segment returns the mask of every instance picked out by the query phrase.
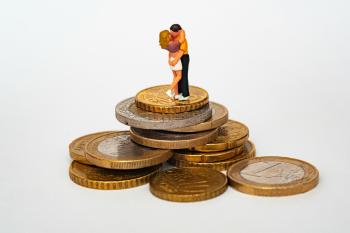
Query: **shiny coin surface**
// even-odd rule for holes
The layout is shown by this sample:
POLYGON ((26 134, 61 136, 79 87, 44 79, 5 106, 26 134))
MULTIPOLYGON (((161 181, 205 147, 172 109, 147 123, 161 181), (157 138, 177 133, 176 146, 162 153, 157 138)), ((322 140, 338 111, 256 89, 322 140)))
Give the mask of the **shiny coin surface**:
POLYGON ((207 168, 171 168, 173 169, 166 170, 159 173, 150 180, 150 189, 151 193, 160 198, 166 200, 180 202, 189 202, 205 200, 216 197, 224 192, 227 188, 227 177, 220 172, 207 168))
POLYGON ((145 129, 165 130, 190 126, 198 124, 207 120, 212 116, 212 110, 208 104, 197 110, 182 113, 174 114, 168 114, 154 113, 143 110, 137 107, 135 103, 134 98, 129 98, 117 104, 116 109, 116 118, 122 123, 133 127, 145 129))
POLYGON ((182 133, 170 132, 151 130, 140 129, 131 127, 130 133, 132 140, 139 144, 149 147, 155 148, 168 149, 182 149, 197 145, 201 145, 205 144, 210 141, 214 140, 217 136, 218 132, 218 129, 215 129, 207 131, 195 133, 182 133))
POLYGON ((98 137, 89 142, 86 146, 86 157, 88 161, 97 166, 106 168, 115 169, 136 169, 145 167, 149 167, 155 165, 160 164, 168 160, 172 155, 172 151, 168 150, 157 149, 145 147, 137 144, 131 141, 130 135, 128 131, 120 131, 98 137))
POLYGON ((177 167, 205 167, 214 169, 220 171, 226 170, 233 164, 245 159, 247 159, 255 157, 256 152, 255 147, 253 143, 249 141, 247 141, 244 145, 243 152, 240 154, 229 159, 221 161, 215 162, 194 162, 178 159, 171 158, 168 162, 169 163, 177 167))
POLYGON ((167 96, 166 92, 170 89, 170 85, 161 85, 157 86, 148 88, 141 91, 136 95, 135 100, 136 106, 144 110, 152 112, 163 113, 178 113, 190 111, 198 109, 207 104, 209 99, 208 93, 203 89, 198 87, 192 86, 189 87, 190 95, 188 100, 184 101, 173 100, 167 96))
POLYGON ((270 196, 280 196, 291 195, 306 192, 313 188, 318 184, 319 176, 318 170, 312 165, 306 162, 292 158, 272 156, 268 156, 266 157, 259 157, 252 159, 239 162, 233 165, 228 169, 227 174, 229 179, 230 185, 239 191, 253 195, 270 196))
POLYGON ((212 110, 212 117, 206 121, 195 125, 182 128, 173 129, 169 129, 168 131, 177 132, 197 132, 204 131, 212 129, 217 128, 225 124, 228 120, 228 111, 226 107, 220 104, 213 102, 209 102, 210 106, 212 110))
POLYGON ((230 120, 228 120, 228 122, 219 128, 219 133, 217 138, 213 141, 205 145, 199 146, 194 147, 193 150, 204 152, 213 152, 226 150, 243 145, 246 140, 247 142, 247 140, 249 136, 249 131, 248 127, 241 123, 236 121, 230 120))
POLYGON ((242 153, 244 148, 245 147, 241 146, 229 150, 218 152, 200 152, 189 150, 176 150, 174 151, 174 155, 172 158, 176 160, 185 160, 191 162, 195 162, 200 163, 204 162, 205 163, 212 162, 216 162, 229 159, 233 157, 242 153))
POLYGON ((130 170, 121 170, 107 169, 89 165, 82 164, 78 162, 74 161, 70 165, 69 173, 71 180, 75 183, 82 186, 90 188, 106 190, 110 190, 123 189, 130 188, 142 185, 148 183, 150 178, 161 170, 161 165, 157 165, 152 167, 130 170))
POLYGON ((112 131, 106 131, 102 132, 98 132, 86 135, 78 138, 74 140, 70 143, 69 148, 70 155, 72 159, 81 163, 88 164, 92 165, 91 164, 86 158, 85 155, 85 145, 94 138, 107 134, 114 132, 112 131))

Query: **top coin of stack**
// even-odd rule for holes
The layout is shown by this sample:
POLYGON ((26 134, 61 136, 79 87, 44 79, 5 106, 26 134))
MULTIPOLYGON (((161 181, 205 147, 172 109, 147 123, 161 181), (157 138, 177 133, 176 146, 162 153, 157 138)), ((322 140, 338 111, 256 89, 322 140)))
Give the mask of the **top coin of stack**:
POLYGON ((208 92, 201 88, 193 86, 189 88, 191 94, 188 100, 184 101, 173 100, 166 95, 166 91, 169 89, 169 85, 162 85, 148 88, 141 91, 136 95, 135 100, 136 106, 144 110, 157 113, 169 113, 169 114, 186 112, 198 109, 209 103, 209 99, 208 92))

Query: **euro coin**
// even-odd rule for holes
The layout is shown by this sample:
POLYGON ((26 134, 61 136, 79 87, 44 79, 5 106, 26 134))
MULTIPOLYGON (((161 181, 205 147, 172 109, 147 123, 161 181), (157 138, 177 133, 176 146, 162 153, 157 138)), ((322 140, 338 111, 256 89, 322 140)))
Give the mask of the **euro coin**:
POLYGON ((209 101, 209 97, 207 91, 201 88, 193 86, 189 86, 190 95, 188 100, 183 101, 175 100, 167 96, 166 92, 170 89, 170 85, 161 85, 148 88, 141 91, 136 95, 135 100, 136 106, 144 110, 152 112, 161 113, 178 113, 190 111, 198 109, 206 105, 209 101))
POLYGON ((82 186, 90 188, 106 190, 110 190, 123 189, 130 188, 142 185, 148 183, 150 178, 161 170, 161 165, 154 166, 140 169, 126 170, 121 170, 107 169, 98 167, 91 165, 82 164, 78 162, 74 161, 70 165, 69 173, 71 180, 75 183, 82 186))
POLYGON ((94 138, 98 137, 102 135, 111 133, 114 131, 105 131, 103 132, 99 132, 86 135, 78 138, 74 140, 70 143, 69 148, 70 155, 72 159, 81 163, 88 164, 92 165, 91 164, 86 158, 85 155, 85 148, 86 144, 94 138))
POLYGON ((180 202, 190 202, 206 200, 217 196, 223 193, 227 188, 227 177, 219 171, 207 168, 171 168, 173 169, 166 170, 159 173, 150 180, 150 190, 152 194, 159 198, 166 200, 180 202))
POLYGON ((169 149, 179 149, 190 148, 191 146, 207 144, 206 143, 213 140, 217 137, 218 129, 215 129, 207 131, 195 133, 180 133, 170 132, 151 130, 140 129, 131 127, 130 133, 132 140, 141 145, 154 148, 169 149))
POLYGON ((172 158, 176 160, 185 160, 191 162, 201 163, 205 163, 216 162, 229 159, 233 157, 242 153, 244 148, 245 147, 241 146, 229 150, 217 152, 200 152, 189 150, 176 150, 174 151, 174 155, 172 158))
POLYGON ((193 162, 180 159, 171 158, 168 162, 169 163, 177 167, 205 167, 214 169, 220 171, 226 170, 233 164, 245 159, 249 159, 255 157, 256 152, 255 147, 253 143, 249 141, 247 141, 244 145, 243 152, 240 154, 229 159, 221 161, 215 162, 193 162))
POLYGON ((129 98, 117 104, 115 111, 117 120, 124 124, 128 125, 132 127, 140 128, 144 129, 165 130, 190 126, 198 124, 207 120, 212 116, 212 111, 209 104, 204 105, 202 108, 193 111, 181 113, 173 114, 166 114, 149 112, 141 109, 137 107, 135 103, 134 98, 129 98))
POLYGON ((86 146, 86 157, 89 162, 97 166, 105 168, 116 169, 136 169, 153 166, 164 162, 168 160, 172 155, 172 151, 159 149, 151 148, 136 144, 131 140, 129 131, 119 131, 113 133, 101 136, 90 141, 86 146))
POLYGON ((219 131, 218 136, 215 140, 204 145, 194 147, 194 150, 204 152, 214 152, 226 150, 243 145, 246 140, 247 142, 247 140, 249 136, 249 131, 248 127, 241 123, 236 121, 230 120, 228 122, 219 128, 219 131))
POLYGON ((227 173, 229 180, 231 186, 241 192, 254 195, 269 196, 281 196, 292 195, 309 191, 318 184, 319 176, 318 170, 312 165, 306 162, 292 158, 275 156, 268 156, 264 157, 257 157, 253 159, 241 161, 233 165, 228 169, 227 173))
POLYGON ((220 127, 221 126, 225 124, 228 120, 228 111, 226 107, 220 104, 213 102, 209 102, 210 106, 212 110, 212 117, 206 121, 195 125, 182 128, 170 129, 168 129, 168 131, 177 132, 197 132, 209 130, 220 127))

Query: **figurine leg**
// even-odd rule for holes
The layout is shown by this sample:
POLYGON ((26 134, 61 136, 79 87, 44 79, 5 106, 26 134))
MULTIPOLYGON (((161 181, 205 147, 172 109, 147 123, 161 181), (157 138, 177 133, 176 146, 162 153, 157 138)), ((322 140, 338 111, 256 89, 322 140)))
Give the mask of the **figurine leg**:
POLYGON ((190 95, 189 90, 188 74, 189 64, 190 59, 188 54, 186 54, 181 57, 182 69, 182 78, 179 83, 179 92, 182 93, 185 98, 189 96, 190 95))
POLYGON ((176 94, 174 95, 178 95, 178 82, 181 80, 182 76, 182 70, 177 70, 179 71, 173 71, 174 76, 173 81, 171 85, 171 90, 176 94))

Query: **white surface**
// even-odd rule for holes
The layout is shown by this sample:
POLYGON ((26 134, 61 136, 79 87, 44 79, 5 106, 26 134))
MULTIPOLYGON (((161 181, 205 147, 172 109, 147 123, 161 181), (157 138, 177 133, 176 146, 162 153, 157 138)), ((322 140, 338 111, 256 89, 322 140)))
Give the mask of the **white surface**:
POLYGON ((0 205, 0 232, 85 232, 272 232, 349 232, 349 176, 350 88, 349 52, 349 1, 246 1, 106 1, 1 1, 0 6, 0 130, 1 134, 0 205), (83 188, 71 182, 68 175, 69 158, 68 145, 74 138, 95 131, 127 128, 114 119, 114 107, 116 103, 149 86, 170 82, 171 78, 166 52, 158 47, 158 33, 178 21, 187 32, 190 52, 190 83, 207 89, 211 99, 226 105, 229 109, 231 118, 244 122, 250 127, 250 135, 257 147, 258 155, 287 155, 311 162, 320 169, 321 181, 317 188, 306 194, 282 198, 264 198, 242 194, 230 188, 220 197, 204 202, 183 204, 164 201, 151 195, 147 185, 123 191, 101 191, 83 188))

